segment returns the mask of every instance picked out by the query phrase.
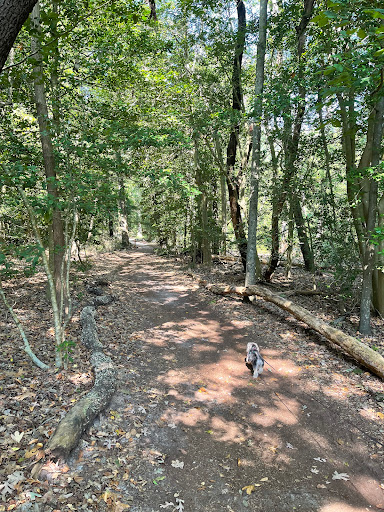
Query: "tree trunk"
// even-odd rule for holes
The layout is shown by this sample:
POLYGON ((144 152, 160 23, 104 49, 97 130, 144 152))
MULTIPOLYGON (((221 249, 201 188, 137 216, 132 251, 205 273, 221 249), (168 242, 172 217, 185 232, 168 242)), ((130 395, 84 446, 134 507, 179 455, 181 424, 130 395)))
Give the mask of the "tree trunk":
POLYGON ((1 72, 18 33, 31 12, 37 0, 2 0, 0 4, 0 72, 1 72))
POLYGON ((295 193, 292 199, 292 205, 295 222, 301 250, 304 262, 305 268, 307 271, 314 272, 315 270, 314 257, 308 238, 306 230, 305 221, 302 212, 301 206, 298 198, 295 193))
POLYGON ((109 212, 108 221, 108 226, 109 236, 112 240, 114 236, 114 224, 113 219, 110 213, 109 212))
POLYGON ((29 343, 27 336, 21 323, 18 317, 10 303, 8 301, 2 287, 1 274, 0 276, 0 296, 3 300, 4 304, 12 317, 24 343, 24 350, 31 359, 34 364, 38 367, 44 370, 48 370, 49 366, 47 365, 38 358, 33 351, 29 343))
MULTIPOLYGON (((364 240, 364 231, 363 226, 364 212, 359 199, 360 185, 357 181, 356 177, 355 144, 355 118, 351 104, 348 111, 347 106, 347 102, 341 94, 337 95, 342 121, 343 147, 345 156, 346 168, 347 196, 350 209, 357 238, 361 262, 363 262, 365 249, 364 240), (352 118, 349 116, 352 110, 352 118)), ((371 150, 369 141, 370 137, 370 127, 368 128, 366 145, 363 154, 366 155, 364 159, 368 159, 367 167, 370 161, 370 152, 371 150)), ((354 102, 350 92, 349 103, 354 102)), ((371 118, 368 123, 369 127, 373 124, 371 118)))
POLYGON ((215 131, 213 136, 214 142, 215 152, 208 143, 208 147, 219 165, 220 173, 220 184, 221 206, 221 212, 220 216, 222 237, 222 252, 225 256, 227 253, 227 212, 226 173, 226 169, 222 152, 222 150, 218 136, 217 131, 215 131))
POLYGON ((293 239, 294 233, 294 219, 292 201, 291 199, 289 208, 288 229, 287 240, 286 261, 285 274, 287 278, 291 278, 292 260, 293 247, 294 243, 293 239))
POLYGON ((121 247, 124 249, 128 249, 130 246, 128 226, 128 213, 126 195, 125 189, 124 178, 122 174, 122 161, 120 152, 116 151, 115 155, 117 168, 116 169, 118 177, 119 193, 119 222, 121 230, 121 247))
POLYGON ((246 267, 245 285, 248 286, 256 283, 256 280, 261 278, 261 267, 257 252, 257 232, 258 210, 259 177, 261 170, 261 154, 260 150, 261 136, 262 108, 262 96, 264 81, 264 69, 266 46, 267 22, 267 0, 260 0, 259 37, 257 48, 256 78, 255 89, 254 115, 257 116, 254 123, 252 134, 253 138, 252 143, 252 150, 249 209, 247 254, 246 267))
POLYGON ((119 203, 120 215, 121 237, 121 245, 123 249, 127 249, 130 247, 128 227, 128 216, 126 199, 125 194, 125 188, 123 176, 119 176, 119 203))
MULTIPOLYGON (((239 202, 239 186, 238 181, 235 177, 235 169, 239 130, 238 122, 232 129, 227 149, 226 179, 229 198, 231 219, 237 244, 240 254, 244 270, 246 270, 247 242, 239 202)), ((242 99, 241 76, 242 60, 245 44, 246 18, 246 13, 244 4, 242 0, 237 2, 238 25, 235 53, 232 76, 232 110, 239 112, 242 110, 242 99)))
POLYGON ((221 212, 220 219, 221 223, 222 243, 222 248, 221 252, 225 255, 227 254, 227 242, 226 244, 227 238, 227 202, 226 185, 226 181, 225 177, 221 172, 220 177, 220 182, 221 204, 221 212))
MULTIPOLYGON (((372 300, 375 311, 384 319, 384 241, 380 239, 377 249, 377 256, 376 267, 373 273, 373 293, 372 300)), ((378 206, 378 225, 379 229, 384 230, 384 197, 381 197, 378 206)))
MULTIPOLYGON (((360 316, 359 331, 363 334, 367 335, 371 334, 370 318, 371 314, 372 286, 373 271, 375 267, 376 261, 377 246, 372 242, 373 231, 375 227, 377 218, 378 182, 376 179, 371 179, 370 183, 369 198, 369 207, 368 216, 366 224, 366 233, 362 287, 360 309, 360 316)), ((384 101, 384 96, 378 100, 376 107, 375 120, 373 133, 371 165, 376 168, 380 165, 382 135, 383 127, 384 101)))
MULTIPOLYGON (((332 210, 332 218, 333 222, 332 231, 334 231, 336 227, 337 223, 336 216, 336 205, 331 174, 330 169, 330 158, 326 136, 325 131, 323 117, 323 108, 321 105, 318 111, 320 124, 320 131, 321 141, 323 148, 325 159, 325 163, 326 175, 328 183, 329 189, 329 198, 328 200, 331 206, 332 210)), ((321 97, 319 92, 318 94, 318 104, 322 105, 321 104, 321 97)))
POLYGON ((156 5, 155 0, 148 0, 148 3, 151 11, 150 15, 150 19, 152 19, 155 21, 157 21, 156 5))
POLYGON ((67 308, 68 290, 65 289, 65 282, 64 277, 66 273, 65 264, 65 240, 64 229, 59 202, 59 194, 57 180, 56 167, 46 98, 39 39, 40 31, 40 13, 39 2, 37 2, 31 14, 31 22, 38 35, 32 38, 31 45, 32 50, 35 54, 34 79, 34 93, 43 157, 46 180, 47 191, 53 202, 51 227, 53 240, 53 257, 50 253, 50 258, 53 262, 53 278, 55 286, 57 304, 60 312, 65 308, 67 314, 67 308))
POLYGON ((268 140, 269 142, 272 160, 273 173, 272 182, 272 206, 271 229, 271 252, 269 264, 265 270, 263 276, 266 281, 269 281, 274 271, 277 267, 279 260, 279 208, 278 187, 277 183, 278 177, 278 160, 276 156, 273 139, 269 136, 268 140))
POLYGON ((195 178, 197 187, 200 193, 197 197, 198 209, 198 240, 202 256, 202 263, 206 265, 211 265, 212 261, 211 242, 209 234, 208 211, 208 200, 206 188, 206 184, 204 179, 199 152, 198 141, 195 137, 194 144, 194 152, 195 178))

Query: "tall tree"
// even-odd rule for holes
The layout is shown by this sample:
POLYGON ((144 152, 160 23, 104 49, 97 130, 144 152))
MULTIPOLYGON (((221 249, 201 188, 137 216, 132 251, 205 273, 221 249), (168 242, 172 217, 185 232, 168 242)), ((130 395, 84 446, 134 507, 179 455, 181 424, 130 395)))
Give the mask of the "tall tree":
POLYGON ((239 177, 235 173, 235 168, 240 128, 238 116, 242 110, 243 102, 243 97, 241 81, 242 61, 245 47, 246 27, 246 13, 245 6, 242 0, 238 0, 237 5, 238 27, 236 36, 235 53, 233 62, 232 81, 232 108, 235 118, 235 122, 232 127, 227 148, 226 177, 229 199, 231 219, 244 270, 246 270, 247 246, 246 236, 241 211, 239 200, 239 192, 240 188, 239 177))
MULTIPOLYGON (((279 219, 283 210, 287 197, 294 189, 294 183, 297 161, 301 131, 306 107, 306 87, 304 79, 304 67, 303 55, 305 47, 306 35, 306 30, 311 18, 316 0, 304 0, 304 10, 299 24, 296 28, 297 58, 298 84, 298 98, 295 116, 292 124, 290 117, 285 116, 285 143, 284 174, 280 189, 273 199, 272 224, 272 245, 270 261, 264 273, 265 280, 269 280, 276 269, 279 261, 279 219)), ((303 252, 307 270, 313 270, 313 258, 311 254, 307 260, 305 252, 303 252)), ((296 225, 299 231, 302 226, 298 221, 296 225)), ((301 248, 309 246, 306 244, 302 244, 301 248)))
MULTIPOLYGON (((359 331, 363 334, 369 335, 371 332, 370 318, 372 295, 372 278, 376 263, 377 246, 374 242, 374 229, 377 223, 378 204, 378 181, 375 179, 371 179, 369 184, 368 203, 368 212, 366 222, 366 236, 364 252, 362 290, 361 295, 359 331)), ((376 104, 374 116, 375 118, 372 137, 371 165, 376 171, 380 163, 381 155, 381 148, 383 128, 384 104, 384 97, 381 97, 376 104)))
MULTIPOLYGON (((53 277, 55 288, 55 297, 50 298, 59 310, 54 313, 60 316, 67 298, 67 294, 64 277, 66 273, 65 264, 65 245, 64 226, 59 201, 59 196, 55 158, 52 137, 52 132, 49 121, 49 117, 47 101, 44 83, 44 75, 42 65, 42 56, 40 50, 40 43, 39 36, 41 36, 40 21, 40 6, 38 1, 32 10, 31 19, 32 24, 35 34, 32 38, 31 45, 35 63, 33 72, 34 78, 34 96, 36 107, 45 172, 47 192, 53 205, 51 227, 53 245, 51 249, 50 259, 52 262, 53 277)), ((60 333, 61 331, 57 324, 54 329, 60 331, 56 333, 58 346, 62 341, 60 333)), ((56 365, 61 366, 59 358, 56 365)), ((57 355, 58 359, 60 355, 58 351, 57 355)))
POLYGON ((245 283, 246 286, 252 285, 256 283, 256 278, 261 278, 261 268, 257 253, 257 227, 258 207, 259 177, 261 170, 261 134, 262 112, 262 95, 264 83, 264 70, 266 46, 267 22, 267 0, 260 0, 259 37, 257 48, 256 77, 255 89, 254 118, 251 169, 248 232, 247 261, 245 283))

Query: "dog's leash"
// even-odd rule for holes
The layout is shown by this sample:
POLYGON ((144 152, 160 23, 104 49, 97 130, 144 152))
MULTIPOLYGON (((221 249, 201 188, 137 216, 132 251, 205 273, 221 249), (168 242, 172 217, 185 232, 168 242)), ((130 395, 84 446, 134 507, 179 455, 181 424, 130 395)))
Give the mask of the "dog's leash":
POLYGON ((277 369, 272 366, 267 360, 263 358, 264 362, 270 366, 273 370, 277 372, 277 369))

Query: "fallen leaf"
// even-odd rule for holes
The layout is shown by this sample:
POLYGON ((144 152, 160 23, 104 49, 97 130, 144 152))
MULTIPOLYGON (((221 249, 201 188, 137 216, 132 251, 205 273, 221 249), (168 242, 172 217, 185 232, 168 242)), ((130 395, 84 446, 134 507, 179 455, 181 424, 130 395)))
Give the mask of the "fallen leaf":
POLYGON ((11 398, 12 400, 21 401, 25 399, 26 398, 31 398, 36 396, 36 393, 28 392, 26 392, 20 395, 16 396, 15 396, 11 398))
POLYGON ((265 477, 259 480, 262 482, 264 482, 268 481, 268 477, 265 477))
POLYGON ((121 512, 130 508, 131 508, 130 505, 123 503, 119 501, 117 501, 114 506, 113 511, 114 512, 121 512))
POLYGON ((183 469, 184 467, 184 462, 180 461, 176 459, 171 462, 171 466, 175 468, 178 468, 183 469))
POLYGON ((11 437, 15 442, 20 443, 20 442, 24 435, 24 432, 22 432, 16 431, 15 433, 11 434, 11 437))
POLYGON ((203 387, 202 387, 197 391, 201 393, 205 393, 208 391, 203 387))
POLYGON ((336 471, 335 471, 332 477, 332 480, 341 480, 348 481, 349 479, 349 475, 345 473, 339 473, 336 471))
POLYGON ((164 504, 160 505, 160 508, 167 508, 171 506, 175 507, 174 503, 172 502, 167 502, 164 504))
POLYGON ((250 486, 245 486, 241 489, 244 491, 245 490, 247 494, 248 495, 249 495, 253 492, 255 491, 255 485, 248 485, 250 486))
POLYGON ((32 457, 38 452, 39 448, 37 446, 28 451, 29 450, 27 450, 24 455, 25 458, 28 459, 32 457))

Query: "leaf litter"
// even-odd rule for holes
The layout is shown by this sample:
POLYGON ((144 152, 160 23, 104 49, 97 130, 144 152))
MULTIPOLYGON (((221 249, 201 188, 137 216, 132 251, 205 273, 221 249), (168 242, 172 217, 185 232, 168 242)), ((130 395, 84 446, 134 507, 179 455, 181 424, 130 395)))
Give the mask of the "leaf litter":
MULTIPOLYGON (((239 425, 242 430, 236 442, 222 445, 222 455, 195 448, 216 442, 225 434, 212 424, 205 424, 201 430, 212 435, 186 439, 191 434, 186 419, 193 409, 205 417, 226 414, 223 403, 211 403, 216 391, 208 375, 195 381, 199 402, 194 402, 194 395, 185 395, 182 400, 170 398, 155 362, 157 356, 147 357, 148 336, 156 332, 148 329, 153 317, 159 318, 163 313, 161 304, 152 311, 140 299, 144 286, 133 280, 129 285, 117 274, 117 281, 113 284, 120 303, 100 310, 97 320, 100 336, 121 371, 120 388, 124 390, 84 437, 68 466, 48 461, 45 471, 49 478, 35 481, 29 474, 32 466, 44 457, 43 448, 58 422, 76 401, 90 389, 92 380, 89 363, 79 342, 80 329, 76 315, 69 327, 69 336, 77 341, 73 356, 74 362, 67 370, 43 372, 34 369, 21 353, 14 350, 17 334, 11 322, 0 312, 0 339, 4 356, 0 363, 0 403, 1 407, 0 472, 0 511, 16 509, 29 502, 38 502, 44 511, 59 510, 64 502, 69 510, 127 510, 139 503, 147 503, 147 511, 165 508, 183 512, 186 503, 194 510, 208 510, 205 499, 196 498, 197 493, 209 494, 213 512, 226 504, 237 511, 243 502, 236 502, 237 490, 241 489, 249 500, 262 499, 261 489, 268 481, 259 476, 259 483, 247 478, 262 468, 278 468, 278 476, 293 482, 284 468, 284 457, 290 456, 290 467, 296 468, 296 477, 301 473, 298 465, 303 450, 289 434, 281 445, 272 440, 266 447, 263 443, 263 428, 260 436, 250 428, 247 413, 251 410, 256 419, 265 417, 262 382, 256 387, 251 402, 258 408, 246 408, 247 395, 233 403, 229 409, 233 424, 239 425), (183 453, 193 471, 195 461, 205 482, 194 489, 190 485, 193 474, 177 456, 183 453), (186 475, 182 485, 183 499, 174 495, 175 479, 169 477, 169 467, 181 470, 173 473, 186 475), (166 411, 172 411, 173 416, 161 418, 166 411), (153 472, 162 468, 166 473, 153 472), (245 462, 238 466, 237 459, 245 462)), ((351 405, 359 410, 372 410, 371 416, 382 422, 382 409, 371 398, 384 392, 383 386, 365 373, 342 372, 347 363, 329 355, 328 351, 313 343, 296 344, 301 335, 298 330, 293 337, 285 337, 287 326, 267 309, 257 317, 258 336, 267 338, 274 334, 274 345, 294 351, 296 360, 302 367, 300 379, 307 384, 309 393, 315 382, 318 388, 325 385, 328 378, 349 390, 351 405)), ((50 332, 50 316, 43 285, 34 279, 24 285, 24 295, 17 305, 26 311, 24 317, 30 324, 31 340, 35 350, 52 368, 55 355, 51 339, 41 334, 50 332), (32 296, 39 317, 28 314, 32 296)), ((254 313, 237 307, 237 303, 219 298, 209 307, 233 320, 239 314, 249 318, 254 313)), ((95 260, 92 271, 95 275, 110 272, 114 254, 95 260)), ((374 463, 382 464, 382 446, 367 442, 367 452, 374 463)), ((163 376, 176 371, 179 357, 162 363, 163 376)), ((349 445, 348 428, 344 437, 341 431, 336 443, 340 449, 347 450, 349 445)), ((352 478, 354 467, 350 466, 349 474, 334 472, 331 480, 346 481, 352 478)), ((228 345, 221 352, 231 357, 231 373, 236 366, 232 345, 228 345)), ((193 292, 201 300, 212 300, 211 295, 203 289, 193 292)), ((168 268, 172 280, 176 267, 163 259, 159 268, 168 268)), ((84 285, 85 275, 76 282, 74 290, 86 294, 84 285)), ((323 463, 328 459, 313 456, 311 460, 323 463)), ((375 425, 371 423, 367 433, 375 435, 375 425)), ((315 411, 309 417, 305 405, 305 421, 311 421, 315 411)), ((127 256, 123 254, 116 259, 127 264, 127 256)), ((173 384, 173 388, 182 396, 180 384, 173 384)), ((273 383, 278 382, 278 375, 272 371, 273 383)), ((210 336, 201 336, 209 346, 210 336)), ((298 479, 307 482, 303 472, 298 479)), ((184 279, 180 272, 175 279, 184 279)), ((324 484, 313 485, 320 490, 324 484)), ((244 368, 242 378, 248 376, 244 368)))

